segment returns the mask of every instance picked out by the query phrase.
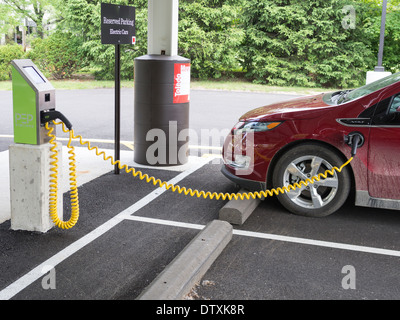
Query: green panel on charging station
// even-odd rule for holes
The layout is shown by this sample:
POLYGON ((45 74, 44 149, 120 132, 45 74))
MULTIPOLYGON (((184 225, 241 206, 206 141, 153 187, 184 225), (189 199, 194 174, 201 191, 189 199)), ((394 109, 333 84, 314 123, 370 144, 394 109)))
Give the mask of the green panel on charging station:
MULTIPOLYGON (((13 110, 14 138, 14 142, 20 144, 38 145, 48 143, 50 139, 45 128, 41 123, 41 113, 55 110, 55 89, 37 67, 30 59, 19 59, 11 61, 12 69, 13 110)), ((54 128, 54 123, 49 126, 54 128)))
POLYGON ((13 100, 14 140, 15 143, 28 144, 36 145, 38 140, 37 116, 36 107, 36 93, 18 71, 12 66, 12 80, 13 100))

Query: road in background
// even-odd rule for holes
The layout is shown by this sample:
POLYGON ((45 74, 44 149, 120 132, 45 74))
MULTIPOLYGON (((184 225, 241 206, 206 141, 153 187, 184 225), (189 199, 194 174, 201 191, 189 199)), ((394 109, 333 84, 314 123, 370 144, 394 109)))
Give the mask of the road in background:
MULTIPOLYGON (((201 142, 201 130, 215 130, 223 135, 235 125, 240 116, 252 109, 271 103, 292 99, 297 96, 285 94, 276 94, 241 92, 198 90, 192 90, 191 94, 190 117, 190 128, 200 138, 193 143, 201 142)), ((72 122, 75 133, 89 139, 97 139, 114 140, 114 89, 91 89, 89 90, 56 90, 56 108, 60 111, 72 122)), ((7 150, 12 139, 4 140, 4 135, 13 135, 12 112, 12 91, 0 91, 0 108, 1 112, 0 127, 0 144, 0 151, 7 150)), ((134 89, 123 88, 121 92, 121 140, 133 141, 134 89)), ((222 137, 219 142, 220 147, 222 143, 222 137)), ((206 140, 203 145, 209 145, 206 140)))

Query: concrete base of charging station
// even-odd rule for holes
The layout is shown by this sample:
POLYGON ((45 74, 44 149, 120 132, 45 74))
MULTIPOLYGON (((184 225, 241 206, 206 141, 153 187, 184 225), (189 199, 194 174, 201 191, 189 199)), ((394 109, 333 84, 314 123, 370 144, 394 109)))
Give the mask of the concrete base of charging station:
POLYGON ((229 223, 218 220, 214 220, 206 226, 164 270, 145 290, 137 299, 140 300, 181 300, 204 275, 232 238, 233 228, 229 223))
MULTIPOLYGON (((219 214, 219 219, 230 223, 236 225, 242 225, 248 218, 251 214, 257 207, 261 201, 259 198, 253 199, 250 198, 249 200, 246 199, 242 200, 238 199, 238 200, 233 199, 227 203, 224 207, 220 209, 219 214)), ((238 193, 242 193, 240 194, 250 192, 242 188, 238 193)))
MULTIPOLYGON (((9 147, 10 192, 11 212, 11 229, 16 230, 35 231, 44 233, 51 229, 54 225, 50 217, 49 212, 50 177, 51 173, 50 168, 51 159, 50 144, 34 145, 14 144, 9 147)), ((60 182, 62 178, 62 171, 60 168, 62 164, 62 144, 57 144, 59 166, 58 173, 58 181, 60 182)), ((60 186, 58 197, 58 214, 61 220, 63 207, 61 187, 60 186)))

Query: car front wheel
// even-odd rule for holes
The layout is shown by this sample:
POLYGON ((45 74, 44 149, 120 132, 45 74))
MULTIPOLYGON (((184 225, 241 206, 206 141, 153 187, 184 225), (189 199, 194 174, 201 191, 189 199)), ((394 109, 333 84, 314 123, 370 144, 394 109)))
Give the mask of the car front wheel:
MULTIPOLYGON (((346 166, 340 173, 335 171, 333 175, 329 174, 325 180, 322 176, 320 181, 315 181, 314 184, 303 185, 295 190, 278 195, 278 199, 283 206, 291 212, 295 214, 312 217, 321 217, 330 215, 339 209, 345 202, 350 192, 351 184, 349 169, 346 166)), ((343 163, 343 159, 338 156, 335 152, 328 148, 317 144, 298 145, 282 155, 276 164, 273 176, 273 182, 274 188, 292 185, 326 172, 326 170, 331 170, 335 167, 340 168, 343 163)))

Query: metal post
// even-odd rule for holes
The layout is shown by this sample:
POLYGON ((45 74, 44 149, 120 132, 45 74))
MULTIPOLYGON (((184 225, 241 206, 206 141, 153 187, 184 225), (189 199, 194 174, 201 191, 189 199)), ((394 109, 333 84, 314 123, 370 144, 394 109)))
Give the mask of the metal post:
MULTIPOLYGON (((115 157, 115 161, 120 160, 120 96, 121 92, 120 87, 120 46, 118 43, 115 47, 115 157)), ((116 163, 114 170, 114 174, 120 174, 120 169, 116 163)))
POLYGON ((378 64, 376 68, 375 66, 375 71, 382 72, 384 71, 384 67, 382 66, 383 62, 384 41, 385 35, 386 16, 387 10, 387 0, 383 0, 382 9, 381 29, 380 30, 380 39, 378 57, 378 64))

